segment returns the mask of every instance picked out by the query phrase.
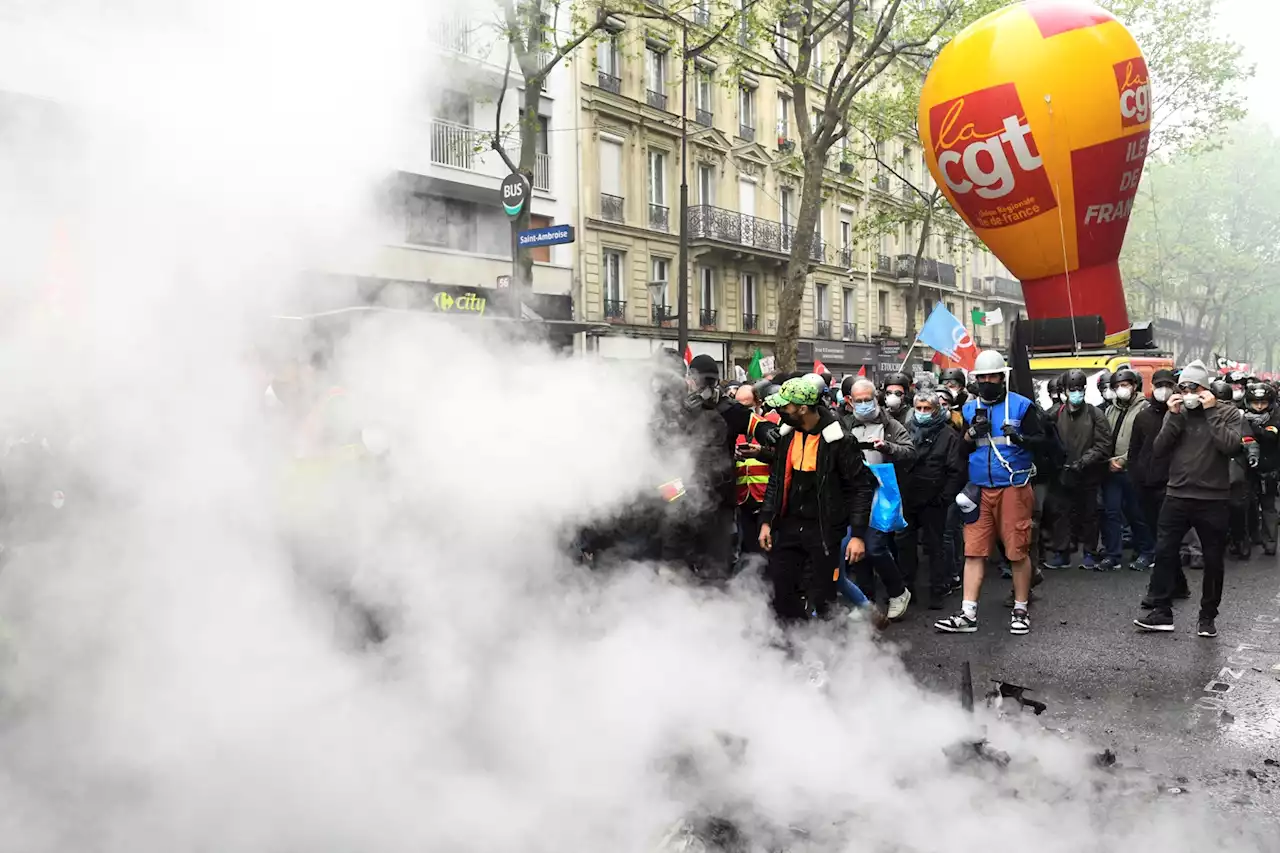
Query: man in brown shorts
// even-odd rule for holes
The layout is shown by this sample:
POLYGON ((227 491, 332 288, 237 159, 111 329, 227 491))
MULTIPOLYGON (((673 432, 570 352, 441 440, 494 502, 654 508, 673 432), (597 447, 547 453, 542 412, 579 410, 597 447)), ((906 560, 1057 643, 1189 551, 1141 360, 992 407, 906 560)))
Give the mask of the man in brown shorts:
POLYGON ((1037 406, 1027 397, 1007 391, 1008 369, 1002 354, 990 350, 979 353, 972 374, 978 385, 979 394, 964 404, 965 441, 969 456, 969 484, 955 500, 965 515, 965 558, 962 611, 935 623, 936 630, 947 633, 975 633, 978 626, 977 609, 986 563, 998 537, 1013 568, 1014 601, 1009 632, 1020 636, 1030 631, 1029 606, 1032 570, 1029 554, 1035 498, 1031 482, 1035 472, 1033 455, 1045 436, 1037 406))

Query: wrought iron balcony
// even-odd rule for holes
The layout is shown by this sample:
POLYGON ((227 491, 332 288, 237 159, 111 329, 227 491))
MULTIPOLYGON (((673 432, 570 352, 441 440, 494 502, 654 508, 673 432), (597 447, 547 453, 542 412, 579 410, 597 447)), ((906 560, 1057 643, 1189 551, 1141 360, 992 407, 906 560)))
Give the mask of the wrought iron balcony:
POLYGON ((695 122, 705 127, 712 127, 714 122, 714 116, 711 110, 700 108, 696 108, 695 113, 695 122))
POLYGON ((598 71, 598 87, 614 94, 621 95, 622 82, 620 78, 607 73, 603 71, 598 71))
POLYGON ((744 313, 742 316, 742 331, 759 331, 759 324, 760 318, 758 314, 750 313, 744 313))
POLYGON ((610 300, 605 299, 603 303, 604 316, 607 321, 620 322, 625 320, 626 312, 626 301, 610 300))
POLYGON ((842 338, 846 341, 851 341, 856 340, 857 334, 857 329, 855 324, 849 323, 843 323, 843 333, 842 338))
POLYGON ((939 283, 945 286, 956 287, 956 267, 951 264, 938 262, 939 283))
POLYGON ((674 309, 670 306, 662 304, 655 304, 651 306, 651 314, 654 325, 661 326, 674 321, 675 317, 674 309))
POLYGON ((889 273, 893 271, 893 259, 887 255, 881 254, 877 256, 876 263, 876 271, 885 273, 889 273))
POLYGON ((848 269, 854 268, 854 249, 851 247, 845 247, 840 250, 839 258, 840 260, 840 265, 848 269))
POLYGON ((884 174, 879 174, 874 177, 873 183, 876 189, 888 193, 890 190, 890 183, 888 175, 884 174))
POLYGON ((989 294, 1021 302, 1023 298, 1021 285, 1018 281, 1000 276, 987 276, 982 279, 983 291, 989 294))
POLYGON ((699 323, 702 328, 714 328, 717 324, 718 311, 715 309, 710 309, 702 308, 699 313, 699 323))
POLYGON ((696 25, 705 27, 710 25, 711 19, 711 15, 709 9, 703 8, 698 8, 694 10, 694 22, 696 25))
MULTIPOLYGON (((793 242, 796 229, 777 222, 746 215, 733 211, 706 205, 690 206, 686 226, 691 239, 704 239, 744 246, 778 254, 789 254, 793 242)), ((815 237, 810 254, 812 260, 822 263, 825 259, 825 243, 815 237)))
POLYGON ((739 131, 739 137, 744 140, 751 142, 755 141, 756 133, 755 127, 750 125, 740 124, 739 131))
POLYGON ((621 197, 602 193, 600 199, 600 205, 601 217, 603 220, 620 223, 624 222, 624 215, 625 199, 621 197))
POLYGON ((814 324, 815 332, 815 337, 828 339, 831 338, 832 328, 832 322, 828 320, 815 320, 814 324))
POLYGON ((665 232, 670 230, 669 208, 665 206, 656 204, 650 203, 649 208, 649 225, 651 229, 665 232))
POLYGON ((649 89, 647 92, 647 103, 651 106, 664 111, 667 109, 668 97, 665 93, 649 89))
POLYGON ((912 255, 902 254, 897 257, 896 273, 899 280, 910 280, 918 276, 919 281, 937 283, 940 281, 938 263, 935 259, 921 257, 917 266, 916 257, 912 255))

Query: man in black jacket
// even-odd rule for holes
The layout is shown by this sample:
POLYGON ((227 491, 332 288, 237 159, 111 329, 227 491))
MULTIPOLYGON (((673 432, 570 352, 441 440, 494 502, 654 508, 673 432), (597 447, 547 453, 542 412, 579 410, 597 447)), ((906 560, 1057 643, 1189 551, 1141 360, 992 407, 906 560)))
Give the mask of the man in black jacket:
POLYGON ((922 538, 930 559, 930 584, 929 609, 943 609, 945 596, 955 589, 952 583, 954 574, 944 549, 943 541, 948 510, 967 481, 967 453, 963 453, 961 436, 950 425, 949 415, 939 394, 930 389, 916 391, 909 429, 915 449, 914 458, 902 464, 901 491, 907 528, 899 537, 900 564, 907 588, 914 591, 918 570, 918 548, 922 538))
POLYGON ((1105 560, 1097 564, 1091 553, 1098 545, 1098 495, 1105 467, 1111 452, 1110 432, 1105 415, 1084 400, 1088 379, 1082 370, 1071 370, 1065 379, 1067 402, 1056 415, 1056 430, 1064 455, 1059 481, 1052 485, 1046 501, 1052 504, 1051 517, 1055 521, 1048 546, 1053 555, 1046 563, 1046 568, 1064 569, 1070 565, 1072 539, 1078 541, 1084 552, 1081 569, 1115 570, 1116 566, 1105 560))
POLYGON ((1151 589, 1152 609, 1134 621, 1137 627, 1146 631, 1172 632, 1174 626, 1172 609, 1181 542, 1189 527, 1198 531, 1204 556, 1204 575, 1198 629, 1200 637, 1215 637, 1217 633, 1215 622, 1221 599, 1224 576, 1224 560, 1229 528, 1228 505, 1231 489, 1230 460, 1241 452, 1244 436, 1244 413, 1229 403, 1221 405, 1211 390, 1209 372, 1198 359, 1183 369, 1178 385, 1179 395, 1173 397, 1152 451, 1169 457, 1168 489, 1158 522, 1156 567, 1151 589))
POLYGON ((1247 386, 1245 418, 1251 428, 1256 444, 1257 465, 1251 466, 1250 477, 1252 483, 1251 504, 1248 516, 1249 532, 1255 543, 1261 545, 1266 555, 1275 555, 1277 551, 1277 479, 1280 475, 1280 412, 1276 406, 1276 391, 1265 383, 1255 383, 1247 386))
POLYGON ((836 595, 843 536, 850 527, 853 533, 844 555, 851 564, 863 558, 875 481, 863 463, 861 451, 821 399, 819 387, 802 377, 789 380, 765 403, 779 412, 783 422, 761 514, 760 546, 769 554, 767 574, 773 587, 773 607, 778 619, 785 622, 802 621, 812 613, 825 617, 836 595))
MULTIPOLYGON (((1127 470, 1131 473, 1149 530, 1157 530, 1161 507, 1164 502, 1169 476, 1169 460, 1167 455, 1159 455, 1154 452, 1155 440, 1161 429, 1168 410, 1168 403, 1176 393, 1176 380, 1172 371, 1164 369, 1154 372, 1152 379, 1152 394, 1149 405, 1136 416, 1129 446, 1127 470)), ((1174 599, 1185 599, 1191 597, 1186 576, 1180 563, 1177 569, 1174 599)), ((1151 609, 1150 585, 1143 601, 1143 609, 1151 609)))

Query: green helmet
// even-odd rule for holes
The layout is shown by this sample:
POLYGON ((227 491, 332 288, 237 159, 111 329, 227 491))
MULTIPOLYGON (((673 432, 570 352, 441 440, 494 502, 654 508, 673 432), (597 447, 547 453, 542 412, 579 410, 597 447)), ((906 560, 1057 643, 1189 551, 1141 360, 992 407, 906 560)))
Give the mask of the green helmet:
POLYGON ((821 392, 813 382, 803 376, 787 380, 782 386, 780 390, 766 399, 766 405, 779 410, 789 404, 801 405, 814 407, 818 405, 821 392))

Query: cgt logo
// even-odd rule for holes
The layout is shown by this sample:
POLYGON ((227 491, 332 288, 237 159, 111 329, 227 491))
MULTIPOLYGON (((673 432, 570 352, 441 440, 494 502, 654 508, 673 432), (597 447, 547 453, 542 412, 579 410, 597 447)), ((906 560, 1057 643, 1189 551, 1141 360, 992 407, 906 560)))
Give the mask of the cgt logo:
POLYGON ((1115 64, 1114 70, 1119 92, 1119 105, 1123 129, 1147 124, 1151 120, 1152 98, 1148 72, 1145 61, 1141 56, 1115 64))
POLYGON ((930 111, 930 127, 938 170, 965 216, 981 227, 1000 227, 1028 219, 1055 206, 1046 173, 1014 84, 1010 83, 986 89, 934 106, 930 111))

